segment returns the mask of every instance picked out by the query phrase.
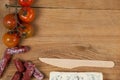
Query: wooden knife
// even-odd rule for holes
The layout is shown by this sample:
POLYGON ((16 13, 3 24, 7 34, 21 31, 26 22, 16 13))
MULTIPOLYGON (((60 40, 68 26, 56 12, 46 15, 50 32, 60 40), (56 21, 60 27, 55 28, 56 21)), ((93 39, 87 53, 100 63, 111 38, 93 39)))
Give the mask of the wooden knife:
POLYGON ((51 65, 63 68, 67 68, 70 69, 78 67, 98 67, 109 68, 113 68, 115 65, 116 64, 112 61, 108 61, 94 60, 86 60, 72 59, 64 59, 50 58, 39 58, 40 61, 51 65))

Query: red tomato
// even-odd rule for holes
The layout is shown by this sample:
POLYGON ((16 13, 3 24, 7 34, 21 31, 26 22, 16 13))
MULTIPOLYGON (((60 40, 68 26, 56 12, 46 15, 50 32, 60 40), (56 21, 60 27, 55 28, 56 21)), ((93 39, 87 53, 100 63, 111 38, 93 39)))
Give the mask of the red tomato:
POLYGON ((27 7, 25 6, 30 6, 33 2, 33 0, 19 0, 19 4, 22 6, 27 7))
POLYGON ((9 48, 14 47, 18 45, 20 41, 20 37, 19 37, 18 33, 14 33, 8 32, 4 34, 2 39, 5 45, 9 47, 9 48))
POLYGON ((33 31, 33 26, 32 26, 29 24, 23 23, 25 24, 21 24, 24 26, 17 29, 21 32, 22 32, 22 36, 26 38, 31 37, 33 35, 34 29, 33 31))
POLYGON ((35 16, 35 13, 33 9, 29 7, 26 7, 22 8, 19 12, 19 16, 20 20, 21 20, 26 23, 29 23, 33 21, 35 16))
POLYGON ((15 14, 9 14, 5 16, 3 20, 3 23, 6 28, 11 29, 15 28, 15 27, 17 23, 16 19, 15 18, 15 14))

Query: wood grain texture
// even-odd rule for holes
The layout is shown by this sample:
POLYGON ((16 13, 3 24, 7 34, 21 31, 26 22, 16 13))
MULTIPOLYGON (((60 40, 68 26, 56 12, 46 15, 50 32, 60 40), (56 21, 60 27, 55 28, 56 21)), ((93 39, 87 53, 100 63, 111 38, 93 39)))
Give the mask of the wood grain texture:
POLYGON ((119 7, 120 3, 120 1, 118 0, 74 0, 76 1, 70 0, 50 0, 44 1, 46 0, 41 0, 39 4, 38 1, 40 0, 36 0, 35 6, 47 7, 62 8, 73 8, 88 9, 120 9, 120 5, 119 7))
MULTIPOLYGON (((60 9, 54 8, 55 9, 47 8, 41 8, 35 9, 36 13, 36 18, 34 22, 31 24, 34 26, 35 30, 35 35, 34 37, 23 40, 22 45, 28 45, 32 47, 31 51, 25 54, 15 55, 12 59, 19 58, 20 58, 24 60, 29 60, 33 61, 40 70, 45 74, 45 79, 43 80, 48 80, 50 71, 65 71, 72 72, 70 71, 85 72, 92 72, 94 71, 99 72, 103 72, 104 76, 104 80, 120 80, 119 76, 120 74, 120 57, 119 59, 120 53, 120 48, 119 50, 120 44, 119 45, 120 37, 120 10, 114 10, 120 8, 119 4, 120 2, 119 0, 91 0, 93 1, 87 0, 75 0, 77 1, 69 0, 37 0, 35 4, 37 4, 35 6, 53 7, 57 7, 60 9), (115 61, 116 65, 115 67, 111 69, 103 68, 95 68, 83 67, 72 69, 73 70, 59 68, 52 66, 46 64, 39 61, 38 58, 40 57, 63 58, 83 59, 96 60, 111 60, 115 61), (82 9, 66 9, 68 8, 84 8, 82 9), (109 10, 100 10, 102 9, 111 9, 109 10), (67 8, 62 8, 65 7, 67 8)), ((3 27, 2 22, 2 18, 9 12, 4 6, 5 3, 8 3, 8 0, 1 0, 0 3, 0 11, 1 9, 0 16, 0 50, 1 54, 0 57, 1 57, 5 49, 6 48, 2 42, 2 36, 7 30, 3 27)), ((16 70, 14 65, 12 61, 10 65, 5 72, 4 76, 0 80, 10 80, 16 70)))

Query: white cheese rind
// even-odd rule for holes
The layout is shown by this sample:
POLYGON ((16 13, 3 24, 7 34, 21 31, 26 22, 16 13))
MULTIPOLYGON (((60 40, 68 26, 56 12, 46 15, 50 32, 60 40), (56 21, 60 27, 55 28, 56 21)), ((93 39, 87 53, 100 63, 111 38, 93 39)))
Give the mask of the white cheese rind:
POLYGON ((48 80, 103 80, 103 77, 102 73, 94 72, 51 72, 50 75, 50 79, 48 80))

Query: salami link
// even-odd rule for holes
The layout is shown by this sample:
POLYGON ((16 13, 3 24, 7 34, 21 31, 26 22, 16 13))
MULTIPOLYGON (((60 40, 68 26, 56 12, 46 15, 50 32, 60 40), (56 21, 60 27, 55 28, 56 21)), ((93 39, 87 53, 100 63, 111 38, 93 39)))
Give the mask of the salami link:
POLYGON ((10 80, 21 80, 22 74, 22 73, 17 71, 14 75, 12 79, 10 80))
POLYGON ((14 63, 16 67, 19 72, 23 72, 25 69, 23 62, 19 59, 15 59, 14 62, 14 63))
POLYGON ((36 67, 35 70, 33 74, 33 75, 37 80, 41 80, 45 77, 44 76, 36 67))
POLYGON ((0 62, 0 77, 1 77, 5 69, 8 65, 12 57, 13 56, 5 52, 3 57, 1 61, 0 62))
POLYGON ((26 46, 20 46, 12 48, 7 48, 6 51, 8 54, 16 54, 28 52, 30 49, 30 47, 26 46))
POLYGON ((35 65, 30 62, 25 62, 24 66, 26 67, 26 70, 23 76, 22 80, 30 80, 30 78, 31 78, 33 74, 35 69, 35 65))

